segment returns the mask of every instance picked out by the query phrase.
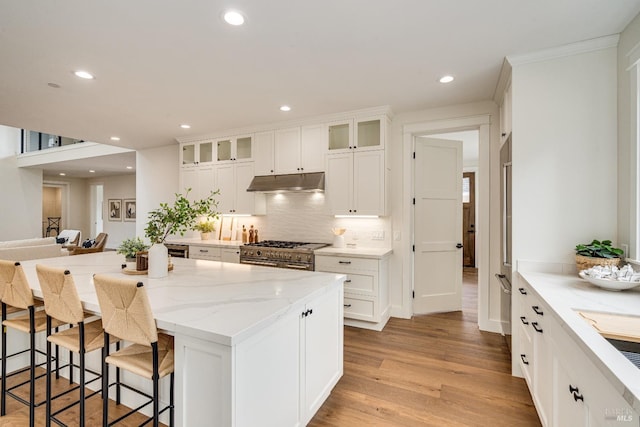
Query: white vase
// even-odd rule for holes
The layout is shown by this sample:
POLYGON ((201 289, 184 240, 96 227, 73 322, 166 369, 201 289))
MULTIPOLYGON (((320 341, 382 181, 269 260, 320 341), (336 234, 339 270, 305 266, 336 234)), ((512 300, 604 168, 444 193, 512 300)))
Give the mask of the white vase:
POLYGON ((334 235, 333 246, 335 248, 344 248, 345 246, 345 240, 343 235, 334 235))
POLYGON ((201 237, 201 240, 209 240, 211 236, 211 233, 209 232, 202 232, 200 233, 201 237))
POLYGON ((148 278, 163 278, 168 276, 168 248, 162 243, 154 243, 148 251, 148 278))

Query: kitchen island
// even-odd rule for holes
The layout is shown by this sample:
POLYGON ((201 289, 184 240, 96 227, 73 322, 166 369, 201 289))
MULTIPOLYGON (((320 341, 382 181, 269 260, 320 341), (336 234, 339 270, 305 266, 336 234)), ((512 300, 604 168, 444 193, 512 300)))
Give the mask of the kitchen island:
MULTIPOLYGON (((146 275, 125 276, 120 267, 125 258, 113 251, 79 256, 27 261, 22 263, 36 297, 42 297, 34 267, 37 263, 69 269, 73 276, 85 310, 96 314, 100 312, 92 281, 93 274, 99 273, 139 280, 145 284, 159 329, 175 336, 176 426, 288 426, 305 425, 320 407, 342 375, 343 369, 343 275, 297 271, 188 259, 173 259, 174 269, 164 279, 149 279, 146 275)), ((163 390, 162 401, 168 400, 167 390, 163 390)), ((134 405, 125 395, 124 404, 134 405)))

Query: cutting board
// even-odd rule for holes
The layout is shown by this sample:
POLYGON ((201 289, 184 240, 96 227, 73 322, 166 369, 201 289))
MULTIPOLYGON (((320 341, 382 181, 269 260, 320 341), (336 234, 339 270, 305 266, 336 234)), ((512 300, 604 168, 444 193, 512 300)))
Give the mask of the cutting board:
POLYGON ((640 317, 625 315, 621 315, 584 311, 578 311, 579 315, 581 316, 597 330, 603 337, 611 339, 640 343, 640 317))

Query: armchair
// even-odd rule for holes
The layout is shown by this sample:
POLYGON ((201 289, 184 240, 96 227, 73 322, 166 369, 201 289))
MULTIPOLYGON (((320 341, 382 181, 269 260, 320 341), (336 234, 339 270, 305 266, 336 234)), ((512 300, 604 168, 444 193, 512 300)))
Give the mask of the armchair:
POLYGON ((65 229, 60 232, 56 237, 56 239, 64 239, 66 240, 62 245, 63 248, 67 248, 73 246, 80 246, 81 238, 81 234, 80 230, 75 230, 65 229))
POLYGON ((96 238, 93 246, 89 248, 85 248, 81 246, 72 246, 74 247, 68 246, 67 248, 69 251, 69 255, 77 255, 91 253, 99 252, 103 252, 108 238, 108 234, 104 233, 100 233, 96 238))

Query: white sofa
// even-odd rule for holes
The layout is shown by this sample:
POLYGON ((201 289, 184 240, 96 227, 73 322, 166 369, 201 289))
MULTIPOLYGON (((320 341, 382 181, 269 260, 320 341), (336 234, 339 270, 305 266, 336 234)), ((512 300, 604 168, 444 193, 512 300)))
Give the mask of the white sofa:
POLYGON ((15 261, 20 261, 45 258, 57 257, 66 255, 67 251, 62 251, 62 246, 56 243, 55 237, 50 237, 46 238, 37 238, 0 242, 0 259, 15 261))

